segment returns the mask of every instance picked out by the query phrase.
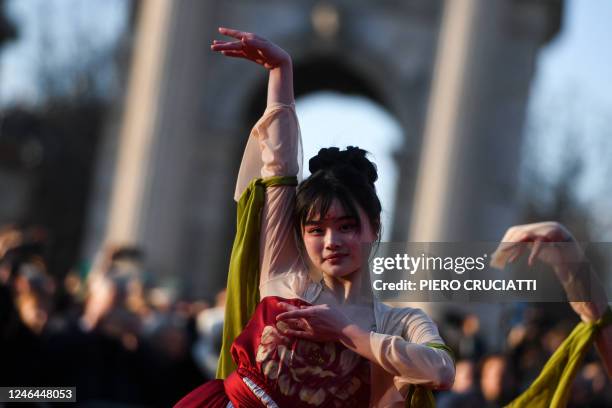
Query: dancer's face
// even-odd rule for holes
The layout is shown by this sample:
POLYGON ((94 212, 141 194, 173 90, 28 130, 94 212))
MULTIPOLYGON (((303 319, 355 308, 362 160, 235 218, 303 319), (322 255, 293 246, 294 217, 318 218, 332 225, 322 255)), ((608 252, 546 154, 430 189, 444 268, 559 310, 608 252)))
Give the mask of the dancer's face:
POLYGON ((360 269, 369 253, 369 245, 376 239, 364 210, 357 206, 360 218, 359 222, 353 217, 348 215, 338 200, 334 200, 323 218, 318 214, 311 215, 302 229, 304 246, 312 265, 324 274, 334 277, 346 277, 360 269))

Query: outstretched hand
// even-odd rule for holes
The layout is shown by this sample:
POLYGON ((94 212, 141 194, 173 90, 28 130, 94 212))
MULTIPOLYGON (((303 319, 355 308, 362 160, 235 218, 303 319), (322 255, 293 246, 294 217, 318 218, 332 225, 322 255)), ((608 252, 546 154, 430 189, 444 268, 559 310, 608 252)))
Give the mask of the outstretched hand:
POLYGON ((270 70, 283 65, 292 63, 288 53, 280 47, 264 38, 252 33, 221 27, 218 28, 220 34, 234 38, 234 41, 224 41, 214 40, 211 46, 211 50, 222 53, 224 55, 230 57, 243 58, 254 62, 261 65, 270 70))
POLYGON ((517 225, 512 227, 507 230, 492 258, 491 264, 495 267, 503 267, 506 262, 512 262, 521 256, 526 250, 530 250, 528 261, 529 267, 534 265, 536 258, 554 268, 560 268, 569 263, 577 263, 582 261, 584 257, 582 250, 570 232, 561 224, 557 222, 540 222, 531 224, 517 225))
POLYGON ((570 304, 577 314, 585 321, 593 321, 601 317, 607 306, 606 295, 601 286, 596 283, 598 278, 590 269, 580 246, 570 232, 561 224, 557 222, 541 222, 514 226, 508 229, 491 259, 491 266, 503 269, 506 263, 513 262, 529 249, 528 265, 532 266, 537 259, 552 267, 565 290, 569 299, 578 299, 583 301, 569 301, 570 304), (584 301, 587 294, 591 301, 584 301))

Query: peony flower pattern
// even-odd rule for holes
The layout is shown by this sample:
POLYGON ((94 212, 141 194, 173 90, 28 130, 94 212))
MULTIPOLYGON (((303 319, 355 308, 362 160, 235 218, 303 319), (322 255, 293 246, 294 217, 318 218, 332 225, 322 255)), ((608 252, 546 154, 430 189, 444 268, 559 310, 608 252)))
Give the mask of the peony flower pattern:
POLYGON ((287 323, 281 321, 264 327, 259 344, 257 348, 256 361, 266 379, 276 385, 278 390, 283 396, 296 398, 309 406, 318 407, 342 407, 350 405, 363 397, 364 388, 368 390, 367 395, 369 395, 369 364, 367 360, 336 342, 317 342, 292 338, 283 334, 287 323))

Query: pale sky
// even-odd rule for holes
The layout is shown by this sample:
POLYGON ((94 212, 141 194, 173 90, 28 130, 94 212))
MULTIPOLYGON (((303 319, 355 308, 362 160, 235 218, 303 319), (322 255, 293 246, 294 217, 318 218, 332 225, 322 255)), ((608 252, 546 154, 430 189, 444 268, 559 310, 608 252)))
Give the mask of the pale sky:
POLYGON ((612 104, 612 80, 610 74, 612 70, 612 49, 609 42, 612 38, 612 2, 608 0, 572 0, 566 2, 566 8, 562 32, 543 50, 539 59, 537 80, 545 87, 550 86, 562 87, 574 83, 583 88, 584 92, 605 103, 612 104))
POLYGON ((402 142, 402 130, 395 118, 379 106, 368 99, 363 97, 347 96, 336 93, 326 92, 320 92, 300 98, 296 101, 296 109, 300 123, 304 148, 304 176, 308 175, 308 159, 318 153, 320 148, 334 146, 345 148, 350 145, 356 146, 366 150, 371 154, 370 158, 377 166, 379 178, 375 185, 380 198, 383 211, 381 218, 383 233, 382 240, 388 240, 391 233, 391 217, 393 213, 394 186, 396 185, 398 176, 396 167, 391 160, 392 153, 400 147, 402 142))
POLYGON ((587 159, 582 177, 578 179, 575 188, 578 199, 593 216, 594 240, 612 240, 612 184, 609 179, 612 175, 612 130, 612 47, 608 44, 612 36, 612 2, 608 0, 567 0, 562 32, 539 54, 530 102, 530 114, 527 125, 536 128, 533 132, 527 131, 523 159, 533 162, 540 175, 553 179, 563 171, 567 163, 563 159, 570 153, 579 152, 587 159))

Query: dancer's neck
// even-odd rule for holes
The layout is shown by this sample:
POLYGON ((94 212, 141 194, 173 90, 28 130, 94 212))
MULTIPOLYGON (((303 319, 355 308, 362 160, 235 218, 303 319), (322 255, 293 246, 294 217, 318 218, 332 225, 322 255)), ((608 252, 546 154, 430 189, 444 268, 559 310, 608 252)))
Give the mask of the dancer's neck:
POLYGON ((336 301, 339 304, 358 304, 371 303, 373 298, 371 289, 368 284, 363 281, 364 271, 359 270, 345 277, 336 277, 325 274, 323 274, 323 282, 324 290, 328 292, 336 301))

